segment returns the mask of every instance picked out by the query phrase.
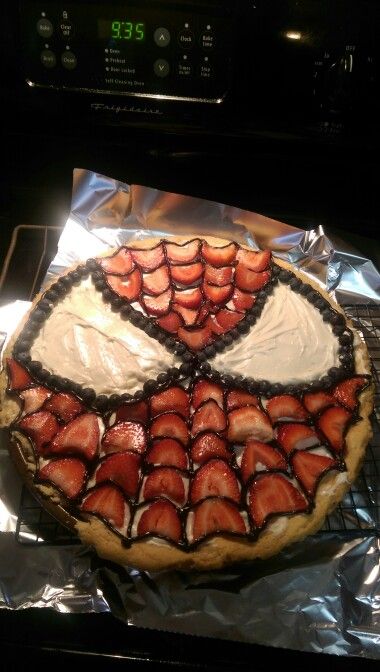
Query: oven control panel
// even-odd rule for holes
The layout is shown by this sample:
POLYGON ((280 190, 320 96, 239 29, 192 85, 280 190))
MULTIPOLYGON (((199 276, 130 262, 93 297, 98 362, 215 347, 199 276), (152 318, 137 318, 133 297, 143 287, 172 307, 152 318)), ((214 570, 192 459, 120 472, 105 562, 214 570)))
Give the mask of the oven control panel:
POLYGON ((207 3, 199 4, 190 8, 179 3, 144 3, 104 4, 79 2, 65 4, 45 0, 45 2, 25 2, 21 4, 20 15, 23 46, 22 60, 25 79, 30 86, 72 90, 122 94, 139 97, 151 97, 217 103, 222 101, 228 91, 231 75, 233 37, 234 31, 233 19, 225 8, 207 3))

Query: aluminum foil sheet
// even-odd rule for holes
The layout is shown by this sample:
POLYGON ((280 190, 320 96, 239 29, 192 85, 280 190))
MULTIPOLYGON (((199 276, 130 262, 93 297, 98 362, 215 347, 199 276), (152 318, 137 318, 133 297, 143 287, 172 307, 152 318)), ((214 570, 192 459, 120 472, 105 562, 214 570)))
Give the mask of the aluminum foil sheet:
MULTIPOLYGON (((21 533, 17 526, 21 486, 20 479, 8 456, 6 431, 0 437, 0 606, 5 608, 50 607, 60 612, 79 613, 110 611, 129 625, 299 650, 380 659, 380 613, 379 484, 376 469, 367 480, 371 508, 359 488, 354 495, 356 524, 346 525, 346 530, 320 533, 294 545, 271 560, 253 562, 226 570, 205 573, 167 572, 152 574, 102 561, 91 549, 81 545, 28 544, 28 527, 21 533)), ((136 185, 131 186, 92 172, 78 169, 74 171, 72 209, 60 239, 57 253, 48 270, 45 284, 68 266, 128 241, 155 236, 190 235, 215 235, 250 245, 253 249, 270 248, 277 256, 290 261, 316 280, 343 304, 380 304, 380 276, 373 264, 340 241, 332 240, 321 227, 305 231, 235 207, 136 185)), ((0 336, 4 343, 28 306, 27 302, 16 302, 0 309, 0 336)), ((374 417, 374 427, 379 439, 379 429, 374 417)))

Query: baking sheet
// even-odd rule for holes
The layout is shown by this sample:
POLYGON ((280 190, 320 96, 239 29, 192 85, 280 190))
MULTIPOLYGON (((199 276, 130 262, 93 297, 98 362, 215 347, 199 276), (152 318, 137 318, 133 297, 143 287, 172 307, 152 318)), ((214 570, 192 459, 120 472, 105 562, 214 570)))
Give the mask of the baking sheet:
MULTIPOLYGON (((4 431, 0 445, 0 606, 14 609, 51 607, 61 612, 78 613, 110 611, 130 625, 309 651, 380 658, 379 508, 377 478, 375 473, 373 491, 374 505, 370 510, 358 500, 357 516, 368 525, 369 533, 354 528, 349 532, 319 534, 291 547, 272 560, 254 562, 228 570, 204 573, 164 572, 154 574, 121 567, 101 560, 88 547, 19 544, 15 535, 21 484, 20 479, 8 456, 4 431)), ((70 265, 125 242, 152 236, 189 235, 215 235, 245 243, 255 249, 269 247, 277 256, 290 261, 315 279, 343 304, 380 304, 380 277, 372 262, 361 257, 340 241, 332 240, 321 227, 305 231, 238 208, 186 196, 162 192, 149 187, 125 184, 87 170, 75 170, 71 212, 59 242, 58 251, 48 270, 45 283, 70 265)), ((15 302, 0 310, 0 332, 7 338, 29 303, 15 302)))

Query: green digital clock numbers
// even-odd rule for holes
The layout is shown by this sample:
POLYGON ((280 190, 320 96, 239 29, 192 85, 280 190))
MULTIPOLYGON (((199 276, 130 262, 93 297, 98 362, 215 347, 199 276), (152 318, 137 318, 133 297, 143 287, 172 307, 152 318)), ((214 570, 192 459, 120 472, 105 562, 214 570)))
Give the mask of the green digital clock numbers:
POLYGON ((139 22, 136 23, 128 21, 112 20, 111 25, 111 37, 116 40, 135 41, 143 41, 145 38, 145 23, 139 22))

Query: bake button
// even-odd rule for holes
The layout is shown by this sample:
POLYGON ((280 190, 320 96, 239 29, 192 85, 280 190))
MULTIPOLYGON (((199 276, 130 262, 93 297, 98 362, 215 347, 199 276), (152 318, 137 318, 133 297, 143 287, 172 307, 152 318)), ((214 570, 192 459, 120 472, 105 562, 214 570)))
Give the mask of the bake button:
POLYGON ((76 68, 77 64, 77 59, 74 53, 70 51, 67 51, 62 54, 61 58, 62 66, 68 70, 72 70, 76 68))
POLYGON ((43 37, 46 38, 50 38, 53 33, 53 26, 52 24, 49 20, 45 18, 40 18, 42 19, 39 19, 36 26, 38 34, 43 37))
POLYGON ((166 47, 170 42, 170 33, 167 29, 163 27, 160 27, 155 30, 154 35, 154 40, 156 44, 160 47, 166 47))
POLYGON ((162 78, 166 77, 169 73, 170 69, 169 62, 164 59, 158 59, 154 62, 153 69, 154 67, 154 72, 157 76, 162 78))
POLYGON ((194 41, 194 37, 192 32, 186 29, 182 31, 181 31, 178 36, 178 41, 180 46, 185 49, 189 49, 193 47, 194 41))
POLYGON ((41 52, 40 59, 43 66, 47 68, 51 68, 55 67, 56 63, 56 57, 54 53, 50 50, 45 50, 41 52))

